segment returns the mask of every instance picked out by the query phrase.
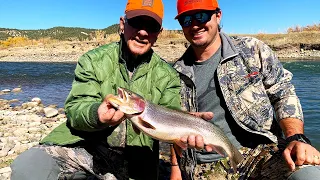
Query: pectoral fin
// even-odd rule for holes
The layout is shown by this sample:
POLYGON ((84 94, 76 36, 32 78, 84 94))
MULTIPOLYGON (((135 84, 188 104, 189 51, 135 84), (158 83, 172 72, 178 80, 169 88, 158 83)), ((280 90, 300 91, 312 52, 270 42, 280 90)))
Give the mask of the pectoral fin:
POLYGON ((132 123, 133 130, 134 130, 136 134, 140 134, 141 131, 133 124, 132 123))
POLYGON ((141 118, 139 116, 139 124, 145 127, 146 128, 155 130, 156 128, 149 123, 145 121, 141 118))

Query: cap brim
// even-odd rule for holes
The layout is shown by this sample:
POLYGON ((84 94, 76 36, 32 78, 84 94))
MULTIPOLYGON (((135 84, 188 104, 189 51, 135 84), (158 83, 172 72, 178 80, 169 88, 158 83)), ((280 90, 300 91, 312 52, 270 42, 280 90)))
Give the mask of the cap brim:
POLYGON ((214 10, 218 8, 219 7, 212 7, 208 6, 210 7, 197 8, 199 9, 196 8, 188 10, 183 11, 178 14, 174 19, 178 19, 178 17, 184 13, 189 11, 200 10, 214 10))
POLYGON ((148 16, 154 19, 158 22, 161 27, 162 25, 162 19, 156 14, 150 11, 141 9, 136 9, 138 10, 134 10, 128 11, 126 12, 126 16, 128 19, 133 18, 139 16, 144 16, 142 15, 148 16))

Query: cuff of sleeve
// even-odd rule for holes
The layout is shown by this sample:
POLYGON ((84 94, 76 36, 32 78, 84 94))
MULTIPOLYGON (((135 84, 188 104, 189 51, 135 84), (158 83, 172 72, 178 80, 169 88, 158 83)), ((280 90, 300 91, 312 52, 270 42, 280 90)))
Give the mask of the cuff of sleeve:
POLYGON ((304 121, 304 119, 302 109, 299 101, 296 96, 292 96, 282 100, 277 104, 281 104, 280 105, 275 107, 277 110, 276 115, 277 113, 277 119, 279 120, 287 118, 294 118, 302 120, 300 121, 304 121))
POLYGON ((91 106, 89 112, 89 116, 90 118, 88 120, 91 125, 95 128, 100 129, 102 129, 109 126, 101 123, 100 124, 98 113, 98 109, 100 105, 100 103, 96 103, 92 105, 91 106))

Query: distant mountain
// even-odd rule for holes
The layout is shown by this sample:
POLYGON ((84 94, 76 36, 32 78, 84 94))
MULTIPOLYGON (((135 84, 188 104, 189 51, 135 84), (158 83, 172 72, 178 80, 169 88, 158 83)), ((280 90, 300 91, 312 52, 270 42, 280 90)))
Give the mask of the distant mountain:
POLYGON ((119 24, 115 24, 103 29, 90 29, 74 27, 54 27, 49 29, 29 30, 10 29, 6 28, 0 28, 0 40, 5 40, 9 37, 15 37, 19 36, 26 37, 30 39, 35 39, 48 38, 60 40, 84 40, 88 39, 89 40, 93 38, 96 31, 104 31, 106 35, 107 34, 117 33, 119 28, 119 24))

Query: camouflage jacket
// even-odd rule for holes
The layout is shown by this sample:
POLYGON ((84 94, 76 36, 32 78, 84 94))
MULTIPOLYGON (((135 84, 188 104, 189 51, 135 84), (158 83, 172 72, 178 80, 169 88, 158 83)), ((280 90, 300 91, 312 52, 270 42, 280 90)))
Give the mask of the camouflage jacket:
MULTIPOLYGON (((257 39, 250 37, 230 37, 223 33, 220 33, 222 44, 222 56, 221 61, 217 68, 217 73, 219 84, 227 106, 231 114, 238 125, 247 131, 265 136, 277 144, 277 136, 281 135, 281 130, 278 124, 280 120, 288 117, 297 118, 303 121, 303 114, 299 99, 296 95, 294 86, 291 84, 292 75, 288 70, 284 69, 282 65, 273 52, 267 45, 257 39)), ((189 47, 185 53, 173 66, 180 74, 182 89, 181 93, 183 110, 193 111, 197 111, 196 90, 194 82, 194 75, 192 63, 194 61, 191 47, 189 47)))

